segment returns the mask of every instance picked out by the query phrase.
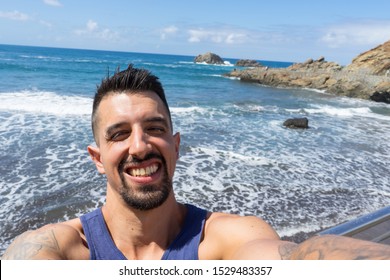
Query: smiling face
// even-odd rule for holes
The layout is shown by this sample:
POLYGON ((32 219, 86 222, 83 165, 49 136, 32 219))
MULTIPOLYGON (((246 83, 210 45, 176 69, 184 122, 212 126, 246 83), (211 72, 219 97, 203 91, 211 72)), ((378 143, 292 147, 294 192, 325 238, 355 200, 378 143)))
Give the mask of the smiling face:
POLYGON ((119 195, 130 207, 140 210, 148 210, 159 206, 167 199, 172 189, 172 180, 177 161, 180 141, 180 134, 172 135, 172 130, 168 113, 162 102, 156 94, 150 91, 135 93, 109 93, 100 103, 97 113, 97 129, 95 133, 98 147, 89 146, 88 150, 99 172, 106 175, 109 188, 119 195))

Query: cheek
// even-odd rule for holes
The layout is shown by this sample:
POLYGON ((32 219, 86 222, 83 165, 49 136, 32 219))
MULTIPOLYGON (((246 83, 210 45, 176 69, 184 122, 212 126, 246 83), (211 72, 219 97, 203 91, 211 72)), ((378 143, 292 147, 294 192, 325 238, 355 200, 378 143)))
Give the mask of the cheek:
POLYGON ((173 176, 176 166, 177 158, 178 160, 178 155, 176 149, 174 145, 167 145, 164 150, 165 151, 166 151, 164 155, 163 155, 166 161, 169 175, 173 176))
POLYGON ((124 143, 115 143, 115 145, 107 146, 102 154, 102 158, 103 164, 108 167, 107 168, 111 169, 115 169, 125 156, 128 154, 128 150, 124 143))

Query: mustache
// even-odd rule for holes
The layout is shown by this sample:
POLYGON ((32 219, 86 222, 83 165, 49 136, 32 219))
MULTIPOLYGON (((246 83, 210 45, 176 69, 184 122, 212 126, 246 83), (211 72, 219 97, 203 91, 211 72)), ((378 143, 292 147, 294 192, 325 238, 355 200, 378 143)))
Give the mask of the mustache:
POLYGON ((165 167, 165 159, 159 154, 152 152, 147 154, 146 154, 144 158, 140 158, 132 155, 130 159, 128 158, 123 159, 119 164, 118 169, 121 172, 123 172, 125 168, 125 166, 132 165, 138 165, 145 161, 153 159, 157 159, 161 161, 165 167))

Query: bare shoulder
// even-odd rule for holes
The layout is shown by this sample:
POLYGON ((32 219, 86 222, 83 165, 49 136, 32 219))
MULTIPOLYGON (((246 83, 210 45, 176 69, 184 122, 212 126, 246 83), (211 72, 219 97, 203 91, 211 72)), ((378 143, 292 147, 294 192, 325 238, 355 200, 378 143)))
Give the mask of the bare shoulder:
POLYGON ((232 214, 220 213, 212 213, 208 219, 206 223, 205 230, 211 233, 216 233, 220 234, 227 233, 231 238, 231 234, 235 234, 239 237, 245 237, 249 238, 253 237, 265 239, 279 239, 279 237, 275 230, 266 222, 262 219, 258 217, 252 216, 241 216, 232 214))
POLYGON ((243 216, 221 213, 211 213, 205 224, 204 238, 201 244, 199 253, 201 257, 213 259, 259 259, 263 258, 274 259, 282 259, 280 250, 290 250, 286 247, 290 244, 280 240, 279 236, 273 228, 266 222, 262 219, 254 216, 243 216))
POLYGON ((17 259, 21 260, 34 259, 81 259, 88 258, 88 250, 85 245, 82 234, 78 227, 78 219, 67 222, 47 225, 35 230, 28 231, 15 238, 2 257, 2 259, 17 259))

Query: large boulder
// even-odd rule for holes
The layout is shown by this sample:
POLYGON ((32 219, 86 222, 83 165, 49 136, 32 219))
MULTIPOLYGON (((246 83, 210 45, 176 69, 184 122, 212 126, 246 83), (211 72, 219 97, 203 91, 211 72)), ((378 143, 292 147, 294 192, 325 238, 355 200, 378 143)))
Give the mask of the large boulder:
POLYGON ((242 59, 238 60, 235 64, 235 66, 242 67, 258 67, 262 66, 258 61, 249 59, 242 59))
POLYGON ((224 64, 224 63, 223 59, 219 56, 213 53, 209 52, 208 52, 204 54, 201 54, 195 57, 194 62, 199 63, 216 64, 224 64))
POLYGON ((307 118, 305 117, 301 118, 294 118, 288 119, 283 123, 283 127, 284 126, 288 128, 298 128, 305 129, 309 128, 308 124, 309 122, 307 118))
POLYGON ((377 92, 373 93, 370 97, 370 99, 377 102, 381 102, 390 104, 390 90, 389 92, 385 91, 386 92, 377 92))

